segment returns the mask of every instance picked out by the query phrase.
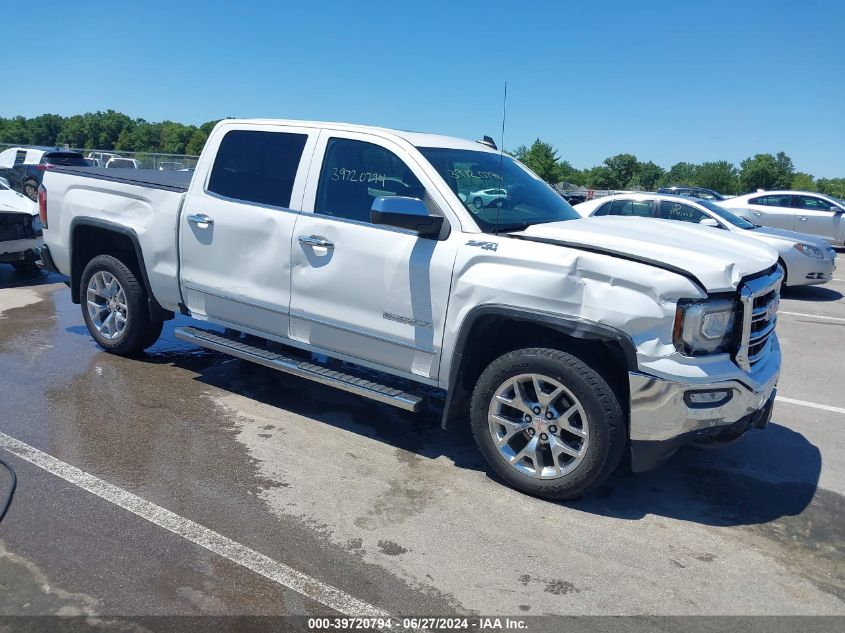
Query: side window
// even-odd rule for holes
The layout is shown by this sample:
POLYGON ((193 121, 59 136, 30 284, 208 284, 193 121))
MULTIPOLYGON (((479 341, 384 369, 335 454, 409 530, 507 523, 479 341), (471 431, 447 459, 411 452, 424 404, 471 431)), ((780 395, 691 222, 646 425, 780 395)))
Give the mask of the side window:
POLYGON ((305 134, 244 130, 236 130, 226 133, 218 149, 208 184, 208 191, 232 199, 287 208, 290 204, 292 189, 307 138, 305 134))
POLYGON ((609 215, 625 216, 648 217, 652 217, 652 205, 650 201, 620 200, 614 200, 611 205, 609 215))
POLYGON ((597 211, 592 215, 596 216, 605 216, 611 214, 611 209, 613 202, 607 202, 600 206, 597 211))
POLYGON ((24 163, 27 154, 26 150, 18 150, 15 154, 14 165, 16 166, 24 163))
POLYGON ((792 196, 788 195, 771 195, 769 196, 763 196, 750 199, 748 203, 766 206, 779 207, 791 207, 791 200, 792 196))
POLYGON ((425 190, 404 162, 389 150, 371 143, 351 139, 331 138, 328 143, 317 192, 315 207, 315 213, 364 222, 370 222, 370 211, 375 197, 403 196, 424 199, 425 190))
POLYGON ((832 205, 829 203, 821 199, 809 196, 802 196, 793 196, 793 206, 796 208, 819 211, 829 211, 832 205))
POLYGON ((699 223, 702 219, 710 217, 706 213, 688 205, 672 201, 664 201, 660 201, 660 217, 664 219, 677 220, 693 223, 699 223))

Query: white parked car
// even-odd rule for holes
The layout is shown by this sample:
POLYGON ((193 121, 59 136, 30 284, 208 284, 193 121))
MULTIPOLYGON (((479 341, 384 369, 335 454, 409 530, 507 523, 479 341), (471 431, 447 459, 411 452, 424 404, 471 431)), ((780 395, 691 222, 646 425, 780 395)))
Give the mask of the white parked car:
POLYGON ((717 202, 721 206, 739 216, 759 225, 797 231, 821 237, 834 246, 840 247, 845 246, 845 202, 823 194, 789 190, 787 191, 774 191, 756 192, 717 202))
POLYGON ((693 223, 728 231, 766 244, 778 251, 779 261, 785 272, 784 285, 792 286, 822 284, 830 280, 835 269, 835 251, 822 239, 788 230, 762 227, 737 216, 709 200, 666 194, 643 193, 639 194, 620 194, 582 203, 574 207, 583 216, 632 216, 693 223))
POLYGON ((507 192, 505 189, 497 188, 489 188, 468 193, 467 198, 477 210, 487 206, 496 200, 507 198, 507 192))
MULTIPOLYGON (((229 119, 215 125, 193 174, 153 170, 102 174, 66 168, 46 172, 44 267, 70 276, 69 291, 95 341, 108 352, 126 356, 154 345, 165 321, 178 312, 195 320, 174 329, 177 338, 410 411, 420 411, 432 386, 447 391, 442 425, 468 424, 492 472, 519 490, 554 499, 576 498, 601 485, 625 458, 635 472, 657 467, 685 443, 727 443, 770 421, 781 359, 775 326, 782 272, 775 251, 764 244, 695 225, 620 218, 584 219, 553 189, 517 161, 487 144, 435 135, 336 123, 229 119), (501 207, 477 209, 458 195, 480 191, 494 172, 509 193, 501 207), (315 357, 346 361, 340 372, 315 357)), ((327 448, 316 444, 303 447, 318 459, 327 448)))
POLYGON ((0 178, 0 263, 8 263, 20 271, 35 269, 36 250, 42 243, 42 234, 37 205, 24 195, 12 190, 4 178, 0 178))
POLYGON ((135 169, 138 169, 138 163, 135 159, 120 157, 113 157, 108 160, 105 165, 106 168, 135 169))

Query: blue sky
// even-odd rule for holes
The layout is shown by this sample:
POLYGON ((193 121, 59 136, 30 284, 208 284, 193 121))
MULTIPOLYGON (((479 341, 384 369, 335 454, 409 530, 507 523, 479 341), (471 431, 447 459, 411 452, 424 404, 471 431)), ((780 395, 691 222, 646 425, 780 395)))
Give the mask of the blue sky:
POLYGON ((678 161, 739 160, 756 153, 786 151, 800 170, 826 177, 845 177, 845 3, 836 0, 667 2, 597 1, 592 2, 428 1, 305 2, 261 1, 149 2, 48 2, 39 8, 37 20, 3 29, 4 49, 24 56, 25 64, 5 64, 0 116, 52 112, 65 115, 110 108, 155 121, 167 119, 193 124, 227 116, 300 118, 347 121, 477 138, 484 134, 500 138, 503 83, 508 81, 507 149, 539 137, 550 142, 576 167, 589 167, 614 154, 627 151, 666 167, 678 161))

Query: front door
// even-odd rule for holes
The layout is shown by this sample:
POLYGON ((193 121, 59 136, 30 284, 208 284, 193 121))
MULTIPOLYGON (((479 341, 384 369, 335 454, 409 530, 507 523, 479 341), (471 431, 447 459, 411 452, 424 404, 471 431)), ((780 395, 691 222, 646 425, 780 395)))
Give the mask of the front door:
POLYGON ((388 141, 354 133, 324 131, 315 156, 324 156, 319 174, 313 169, 304 205, 308 211, 298 215, 292 249, 291 338, 354 359, 399 370, 412 377, 436 379, 453 263, 459 238, 457 232, 445 240, 421 238, 409 231, 370 224, 370 211, 374 198, 397 195, 423 199, 431 212, 441 213, 440 206, 430 194, 427 177, 405 149, 388 141))
POLYGON ((795 230, 800 232, 818 236, 830 242, 835 242, 839 234, 839 227, 843 217, 843 213, 830 210, 834 205, 820 197, 805 195, 793 195, 793 202, 796 215, 795 230))
POLYGON ((214 157, 207 183, 193 183, 180 218, 181 284, 185 303, 193 316, 260 335, 287 336, 289 323, 290 283, 290 245, 298 211, 290 207, 300 207, 307 165, 300 168, 301 162, 311 156, 317 134, 307 129, 278 126, 255 126, 250 129, 218 129, 208 142, 210 155, 214 157))

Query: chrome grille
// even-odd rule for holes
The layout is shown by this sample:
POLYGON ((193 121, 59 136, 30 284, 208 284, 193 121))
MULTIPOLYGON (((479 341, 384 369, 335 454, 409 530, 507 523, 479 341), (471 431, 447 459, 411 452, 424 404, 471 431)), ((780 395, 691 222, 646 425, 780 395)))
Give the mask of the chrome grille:
POLYGON ((778 267, 772 273, 743 282, 740 291, 740 297, 742 309, 742 330, 738 349, 736 353, 736 362, 744 371, 751 371, 756 364, 766 358, 771 348, 771 338, 775 330, 780 296, 780 287, 783 276, 782 268, 778 267))

